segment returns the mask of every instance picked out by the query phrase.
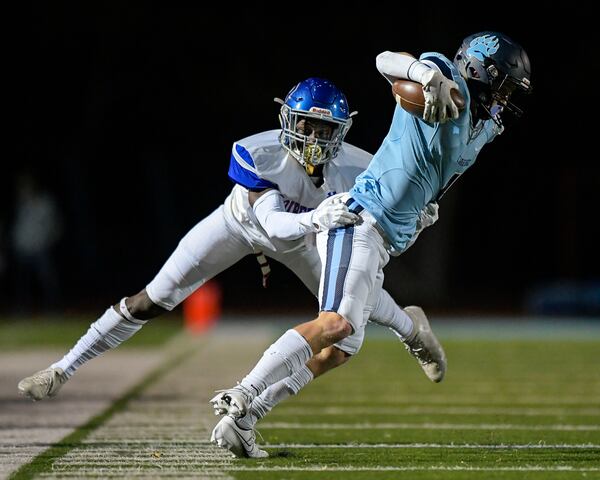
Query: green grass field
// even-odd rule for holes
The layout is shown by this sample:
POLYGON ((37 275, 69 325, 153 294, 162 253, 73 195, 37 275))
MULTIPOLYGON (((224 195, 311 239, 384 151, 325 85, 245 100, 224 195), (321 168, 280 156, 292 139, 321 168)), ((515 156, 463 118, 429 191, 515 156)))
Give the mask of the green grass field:
MULTIPOLYGON (((313 382, 297 396, 280 405, 258 424, 264 446, 272 457, 263 460, 239 459, 221 465, 219 470, 238 480, 255 479, 470 479, 552 480, 557 479, 600 479, 600 338, 562 340, 558 338, 530 339, 519 341, 504 339, 488 340, 447 338, 442 337, 450 363, 447 375, 442 384, 432 384, 397 341, 378 337, 367 340, 360 354, 343 367, 313 382)), ((159 470, 152 462, 134 465, 150 476, 189 476, 194 472, 215 472, 194 457, 201 443, 181 440, 172 444, 171 460, 167 463, 169 444, 163 444, 164 461, 159 470), (189 452, 179 459, 174 451, 189 452)), ((128 465, 127 450, 140 448, 116 441, 111 448, 121 449, 123 469, 128 465)), ((62 467, 72 476, 77 476, 78 465, 62 467)), ((145 386, 128 397, 119 408, 142 392, 145 386)), ((39 473, 48 472, 50 462, 45 462, 39 473)), ((118 470, 108 475, 106 469, 100 476, 118 476, 118 470)))
POLYGON ((446 341, 445 346, 449 360, 448 375, 442 384, 432 385, 395 342, 373 340, 367 343, 361 353, 346 366, 316 381, 296 398, 280 406, 258 425, 273 458, 245 462, 242 468, 293 469, 285 472, 237 472, 235 478, 331 478, 330 470, 341 469, 345 478, 359 479, 402 478, 436 478, 453 479, 496 478, 525 479, 600 478, 600 343, 596 341, 446 341))

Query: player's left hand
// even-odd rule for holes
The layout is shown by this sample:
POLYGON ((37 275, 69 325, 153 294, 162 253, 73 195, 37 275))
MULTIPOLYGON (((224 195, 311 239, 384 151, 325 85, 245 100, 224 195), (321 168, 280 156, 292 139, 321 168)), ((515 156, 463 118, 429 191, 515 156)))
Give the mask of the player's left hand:
POLYGON ((436 202, 432 202, 427 204, 419 214, 417 221, 417 230, 421 231, 426 228, 434 224, 438 220, 439 216, 438 212, 439 210, 439 206, 436 202))
POLYGON ((450 119, 456 119, 459 115, 459 109, 452 99, 450 90, 459 88, 456 82, 447 78, 437 70, 432 69, 423 75, 421 82, 423 86, 423 90, 425 101, 425 107, 423 115, 423 119, 427 122, 438 122, 443 123, 450 119))
POLYGON ((430 202, 420 211, 417 219, 415 232, 412 237, 403 250, 399 252, 389 251, 391 256, 397 256, 404 252, 414 244, 422 231, 426 228, 434 224, 438 220, 439 216, 438 214, 439 206, 436 202, 430 202))

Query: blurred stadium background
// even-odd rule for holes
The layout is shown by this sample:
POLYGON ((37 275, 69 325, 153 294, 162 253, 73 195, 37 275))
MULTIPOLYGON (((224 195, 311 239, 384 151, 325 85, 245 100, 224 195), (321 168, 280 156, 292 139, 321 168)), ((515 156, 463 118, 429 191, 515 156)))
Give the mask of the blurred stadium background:
MULTIPOLYGON (((382 398, 387 411, 404 408, 405 416, 368 418, 369 401, 361 393, 362 384, 396 375, 396 364, 388 360, 398 349, 375 331, 355 369, 341 370, 286 406, 266 429, 266 444, 381 442, 451 443, 528 445, 538 442, 554 445, 544 460, 529 454, 517 458, 468 448, 443 459, 426 447, 422 452, 346 458, 332 449, 298 450, 290 460, 362 467, 405 464, 410 457, 415 470, 462 464, 491 469, 488 478, 578 478, 577 472, 596 478, 589 466, 598 461, 599 372, 585 373, 597 360, 600 319, 600 258, 596 223, 600 172, 590 127, 595 103, 588 105, 586 67, 593 55, 589 35, 559 36, 549 28, 533 29, 536 18, 517 3, 489 12, 448 3, 411 5, 409 11, 396 12, 398 5, 349 3, 269 10, 253 4, 232 10, 229 5, 171 8, 126 3, 60 4, 29 3, 18 8, 15 46, 10 53, 10 154, 3 163, 4 188, 0 190, 0 347, 3 371, 0 381, 0 459, 10 458, 0 475, 63 438, 63 442, 35 466, 48 475, 53 460, 76 450, 87 434, 128 409, 175 397, 198 405, 211 390, 236 379, 282 329, 315 313, 316 303, 297 278, 273 261, 269 288, 263 289, 256 259, 247 258, 214 279, 219 292, 219 328, 215 337, 188 338, 199 365, 212 364, 241 325, 246 334, 255 328, 262 336, 243 347, 235 343, 241 364, 218 362, 221 373, 198 371, 197 388, 179 394, 167 380, 148 390, 144 379, 156 379, 172 340, 181 342, 182 309, 144 329, 113 361, 104 357, 66 391, 66 401, 28 407, 16 397, 15 381, 63 352, 108 305, 145 287, 185 233, 224 200, 232 185, 227 176, 231 142, 257 132, 278 127, 276 97, 283 97, 296 82, 311 75, 331 78, 347 95, 351 109, 360 111, 346 140, 373 153, 387 132, 394 105, 387 86, 374 67, 375 55, 386 49, 419 53, 435 49, 451 57, 466 34, 485 29, 500 29, 524 45, 532 61, 534 94, 529 98, 524 117, 484 150, 475 166, 443 197, 438 223, 422 235, 415 246, 387 266, 385 286, 401 305, 419 303, 429 312, 453 356, 456 375, 442 395, 421 382, 412 393, 400 381, 382 398), (20 263, 14 240, 24 178, 34 182, 54 203, 54 212, 35 223, 51 245, 44 260, 20 263), (339 428, 320 436, 312 428, 280 427, 300 412, 299 423, 355 422, 357 410, 367 422, 389 422, 388 429, 357 433, 339 428), (398 424, 435 421, 488 425, 484 433, 398 431, 398 424), (348 385, 351 390, 334 419, 307 415, 348 385), (68 403, 84 409, 82 416, 53 423, 54 408, 73 412, 68 403), (535 426, 531 432, 494 433, 499 423, 535 426), (129 376, 111 387, 110 372, 119 371, 121 362, 132 366, 129 376), (533 464, 542 465, 540 475, 509 470, 533 464), (33 450, 14 456, 26 442, 40 443, 33 450), (446 404, 445 419, 432 412, 440 402, 446 404), (575 468, 575 477, 558 472, 562 464, 575 468), (499 461, 508 461, 508 471, 493 470, 499 461), (40 438, 18 437, 29 430, 40 438), (41 265, 42 282, 32 273, 41 265), (99 393, 103 401, 87 405, 99 393)), ((164 466, 181 479, 204 467, 194 452, 213 424, 194 408, 171 407, 182 417, 166 419, 178 444, 147 444, 144 451, 154 460, 172 451, 164 466), (191 420, 201 426, 177 437, 191 420), (181 455, 193 463, 181 469, 181 455)), ((93 457, 67 457, 60 471, 67 476, 108 475, 123 467, 118 444, 113 464, 99 474, 93 457)), ((592 16, 583 10, 551 10, 546 25, 578 25, 583 33, 592 16)), ((104 445, 112 438, 142 441, 111 430, 89 440, 104 445)), ((414 366, 406 359, 398 368, 412 382, 414 366)), ((212 452, 215 471, 234 468, 212 452)), ((238 478, 279 478, 277 473, 246 473, 238 478)), ((289 454, 284 451, 275 465, 284 466, 289 454)), ((131 477, 141 467, 131 459, 131 477)), ((158 440, 142 429, 137 436, 158 440)))
MULTIPOLYGON (((561 62, 583 66, 589 57, 589 43, 583 33, 565 41, 531 29, 531 18, 524 14, 496 11, 492 17, 469 10, 457 15, 452 4, 416 7, 402 23, 385 5, 363 8, 361 2, 347 2, 342 6, 320 5, 318 19, 310 20, 285 9, 278 14, 246 5, 231 19, 225 8, 154 8, 123 4, 69 5, 31 5, 18 19, 19 41, 11 56, 12 99, 16 105, 12 122, 14 151, 4 164, 0 208, 2 311, 24 307, 15 303, 15 265, 10 233, 15 219, 17 177, 29 171, 55 199, 62 218, 62 233, 54 248, 59 292, 55 305, 61 312, 103 308, 118 297, 139 291, 153 276, 185 232, 222 202, 232 185, 227 176, 231 142, 256 132, 278 127, 276 96, 283 97, 298 80, 311 76, 331 77, 347 95, 351 108, 360 112, 346 140, 374 153, 388 128, 394 106, 387 86, 374 67, 374 56, 386 49, 414 52, 437 50, 452 56, 466 33, 487 28, 503 29, 525 46, 532 60, 534 90, 523 118, 483 152, 476 165, 448 193, 440 206, 440 222, 420 239, 410 253, 389 263, 387 287, 401 303, 417 302, 442 311, 501 311, 510 313, 599 315, 600 307, 598 236, 590 226, 595 216, 595 192, 600 191, 600 165, 586 148, 589 140, 579 119, 586 118, 586 106, 575 98, 577 79, 567 85, 561 62)), ((269 289, 263 291, 254 258, 249 258, 219 277, 226 309, 239 312, 313 309, 313 300, 292 275, 276 266, 269 289)), ((561 12, 562 21, 585 22, 585 12, 561 12)), ((36 294, 28 306, 43 309, 36 294)))

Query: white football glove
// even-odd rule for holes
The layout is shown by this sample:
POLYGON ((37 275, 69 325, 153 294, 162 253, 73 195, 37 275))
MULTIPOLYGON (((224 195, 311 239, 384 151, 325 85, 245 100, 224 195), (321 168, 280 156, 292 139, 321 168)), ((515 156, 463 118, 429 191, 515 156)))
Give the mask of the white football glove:
POLYGON ((450 119, 456 119, 459 115, 459 111, 450 94, 451 89, 459 89, 458 85, 454 81, 447 78, 438 71, 432 68, 424 74, 421 79, 425 101, 425 107, 423 115, 423 120, 431 123, 438 122, 443 123, 450 119))
POLYGON ((415 232, 412 238, 407 244, 402 252, 394 254, 392 251, 389 255, 396 256, 404 252, 413 245, 422 231, 426 228, 434 224, 438 220, 439 216, 438 214, 439 206, 436 202, 429 203, 421 210, 417 219, 415 232))
POLYGON ((419 232, 428 227, 432 225, 438 220, 439 216, 438 214, 439 206, 436 202, 432 202, 427 204, 419 214, 419 218, 417 220, 417 226, 416 231, 419 232))
POLYGON ((346 204, 341 201, 341 199, 337 199, 333 202, 322 202, 313 212, 311 218, 311 222, 316 232, 342 227, 356 223, 360 217, 355 214, 350 212, 346 204))

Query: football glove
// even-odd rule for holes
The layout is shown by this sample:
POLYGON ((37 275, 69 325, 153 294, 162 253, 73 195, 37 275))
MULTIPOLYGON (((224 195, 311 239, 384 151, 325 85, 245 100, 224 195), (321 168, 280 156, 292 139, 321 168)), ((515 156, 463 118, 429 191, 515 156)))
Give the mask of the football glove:
POLYGON ((342 227, 356 223, 360 217, 354 213, 350 212, 346 204, 341 201, 341 199, 337 199, 333 202, 327 201, 322 202, 312 213, 311 220, 315 232, 319 232, 331 229, 342 227))
POLYGON ((443 123, 450 119, 456 119, 459 115, 459 111, 450 94, 451 89, 459 89, 458 85, 454 81, 447 78, 438 71, 432 68, 422 76, 421 83, 422 82, 425 101, 425 107, 423 115, 423 120, 431 123, 438 122, 443 123))
POLYGON ((436 202, 431 202, 426 205, 420 212, 418 217, 417 222, 416 232, 420 232, 424 229, 434 224, 438 220, 439 216, 438 214, 439 206, 436 202))

